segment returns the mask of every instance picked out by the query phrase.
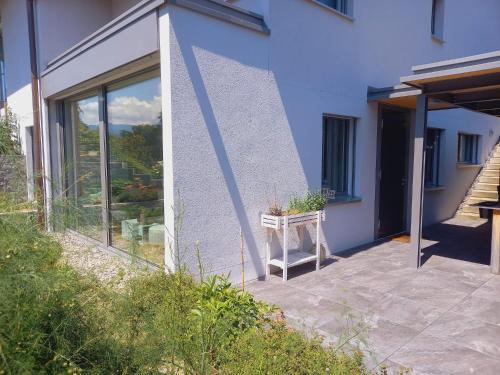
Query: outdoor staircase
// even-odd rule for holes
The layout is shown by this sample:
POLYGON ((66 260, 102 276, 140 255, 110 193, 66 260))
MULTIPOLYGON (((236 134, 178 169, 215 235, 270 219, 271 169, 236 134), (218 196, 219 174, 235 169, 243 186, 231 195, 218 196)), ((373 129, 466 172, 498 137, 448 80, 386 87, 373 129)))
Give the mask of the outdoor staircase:
POLYGON ((458 209, 456 213, 457 216, 480 217, 479 208, 471 206, 474 204, 486 201, 498 201, 498 191, 500 184, 500 143, 498 143, 492 150, 488 159, 474 181, 472 185, 458 209))

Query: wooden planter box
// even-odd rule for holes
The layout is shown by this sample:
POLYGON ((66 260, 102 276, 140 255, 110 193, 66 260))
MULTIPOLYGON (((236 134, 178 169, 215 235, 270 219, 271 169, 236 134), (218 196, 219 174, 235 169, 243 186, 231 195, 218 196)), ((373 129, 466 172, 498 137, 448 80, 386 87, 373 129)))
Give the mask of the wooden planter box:
POLYGON ((264 214, 261 217, 261 225, 269 230, 279 231, 283 230, 283 251, 281 256, 271 257, 270 248, 271 237, 268 232, 266 243, 266 278, 270 273, 270 267, 275 266, 283 269, 283 281, 287 281, 287 272, 288 268, 309 262, 316 261, 316 270, 319 270, 320 264, 320 250, 321 246, 320 241, 321 222, 325 220, 325 211, 315 211, 293 215, 279 216, 264 214), (312 254, 306 251, 302 250, 289 251, 288 241, 289 237, 289 227, 303 226, 316 223, 316 253, 312 254))

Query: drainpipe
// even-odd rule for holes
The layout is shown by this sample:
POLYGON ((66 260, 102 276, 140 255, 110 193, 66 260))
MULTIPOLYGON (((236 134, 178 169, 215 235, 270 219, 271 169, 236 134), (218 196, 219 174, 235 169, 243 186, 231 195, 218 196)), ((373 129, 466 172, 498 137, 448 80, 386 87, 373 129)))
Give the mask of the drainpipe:
POLYGON ((35 22, 35 7, 34 0, 27 0, 27 10, 28 26, 30 54, 32 95, 33 115, 33 131, 34 153, 34 168, 37 208, 37 221, 42 226, 44 222, 44 190, 43 175, 42 152, 42 144, 41 140, 42 136, 41 125, 40 96, 38 74, 37 51, 36 45, 35 22))

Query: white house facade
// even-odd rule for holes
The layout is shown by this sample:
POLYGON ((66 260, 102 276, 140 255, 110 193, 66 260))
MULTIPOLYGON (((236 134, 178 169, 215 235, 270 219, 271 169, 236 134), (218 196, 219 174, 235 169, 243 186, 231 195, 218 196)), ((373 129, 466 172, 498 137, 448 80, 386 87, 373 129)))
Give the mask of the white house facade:
MULTIPOLYGON (((33 152, 43 168, 43 190, 48 209, 59 197, 66 197, 82 214, 73 223, 73 229, 109 248, 132 253, 155 264, 175 265, 171 248, 178 242, 184 263, 196 270, 196 246, 207 271, 230 273, 234 280, 241 280, 243 251, 245 279, 264 276, 266 233, 259 220, 275 198, 285 206, 290 196, 324 188, 337 192, 325 207, 326 219, 321 225, 321 242, 329 255, 410 230, 415 106, 410 100, 370 100, 413 71, 411 66, 499 50, 500 42, 500 1, 484 0, 479 5, 464 0, 384 1, 356 0, 89 0, 0 0, 7 105, 19 118, 24 150, 30 155, 30 146, 40 140, 40 153, 33 152)), ((424 226, 453 217, 500 136, 500 118, 459 108, 447 109, 430 100, 426 144, 424 226)))

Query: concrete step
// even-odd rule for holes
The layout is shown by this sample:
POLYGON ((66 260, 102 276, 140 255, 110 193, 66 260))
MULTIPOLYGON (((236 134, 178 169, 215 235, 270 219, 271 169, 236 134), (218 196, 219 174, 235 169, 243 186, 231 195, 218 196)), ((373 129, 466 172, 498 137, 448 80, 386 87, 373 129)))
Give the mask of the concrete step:
POLYGON ((495 155, 491 155, 493 156, 488 160, 488 164, 492 163, 495 164, 500 164, 500 154, 498 157, 495 153, 495 155))
POLYGON ((500 174, 497 176, 487 176, 482 173, 481 173, 478 179, 478 182, 483 183, 489 184, 493 184, 496 186, 500 185, 500 174))
POLYGON ((497 200, 498 198, 498 192, 496 191, 481 190, 477 189, 473 189, 472 194, 471 192, 470 197, 475 198, 489 198, 497 200))
POLYGON ((487 183, 481 182, 479 182, 474 185, 473 190, 480 190, 489 191, 498 192, 498 185, 496 184, 487 183))
POLYGON ((485 168, 480 172, 480 174, 481 176, 494 177, 500 178, 500 170, 489 170, 485 168))
POLYGON ((467 214, 475 214, 479 215, 479 209, 480 208, 476 207, 465 205, 459 211, 459 212, 467 214))
POLYGON ((480 218, 480 214, 478 213, 476 214, 472 213, 468 213, 458 212, 457 211, 456 216, 462 217, 475 218, 480 218))
POLYGON ((499 200, 495 198, 479 197, 474 197, 470 196, 468 197, 467 197, 465 202, 463 202, 467 205, 471 205, 483 202, 496 202, 499 200))
POLYGON ((493 163, 491 162, 487 164, 483 169, 484 170, 492 171, 493 170, 497 171, 500 170, 500 163, 493 163))

